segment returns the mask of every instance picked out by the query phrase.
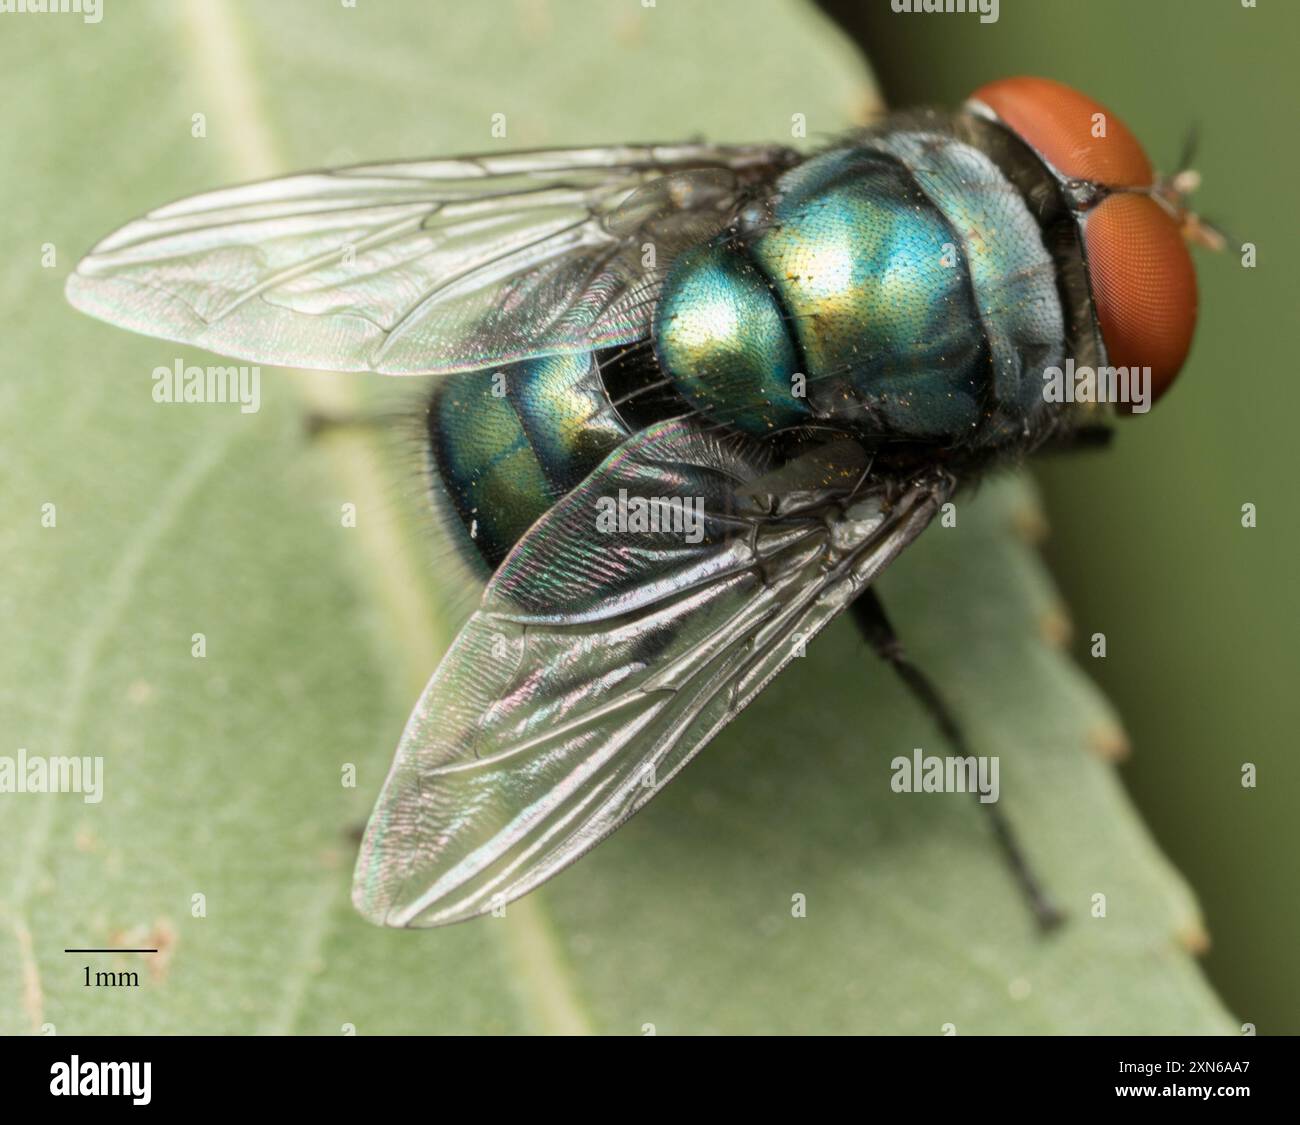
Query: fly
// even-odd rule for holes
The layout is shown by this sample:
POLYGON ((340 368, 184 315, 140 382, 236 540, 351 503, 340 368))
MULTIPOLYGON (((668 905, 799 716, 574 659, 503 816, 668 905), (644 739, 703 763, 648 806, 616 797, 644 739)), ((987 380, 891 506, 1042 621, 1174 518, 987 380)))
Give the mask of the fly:
MULTIPOLYGON (((1215 240, 1183 203, 1193 174, 1161 179, 1121 121, 1087 96, 1047 79, 1013 78, 982 86, 957 113, 900 113, 809 157, 782 146, 671 145, 555 150, 351 167, 220 190, 161 207, 101 241, 67 281, 70 302, 107 322, 258 363, 390 375, 440 374, 424 423, 436 501, 466 560, 483 575, 484 595, 415 706, 361 845, 352 898, 365 918, 393 926, 433 926, 477 916, 530 891, 594 846, 641 808, 839 612, 850 610, 867 639, 925 706, 956 756, 974 757, 942 694, 906 656, 872 584, 962 485, 1035 452, 1104 442, 1114 412, 1143 412, 1170 387, 1190 348, 1198 297, 1187 241, 1215 240)), ((991 802, 992 825, 1041 924, 1060 917, 991 802)))

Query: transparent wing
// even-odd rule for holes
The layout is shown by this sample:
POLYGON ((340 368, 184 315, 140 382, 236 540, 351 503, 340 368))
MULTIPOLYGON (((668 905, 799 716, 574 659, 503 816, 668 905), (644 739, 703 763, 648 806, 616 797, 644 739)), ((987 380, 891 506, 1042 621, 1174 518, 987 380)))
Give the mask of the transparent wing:
POLYGON ((432 926, 472 917, 528 892, 592 847, 646 803, 925 527, 948 492, 943 481, 919 479, 892 496, 862 486, 869 463, 857 443, 840 442, 772 472, 760 447, 717 435, 690 420, 673 420, 639 433, 532 527, 495 574, 480 605, 458 636, 415 707, 367 829, 355 873, 353 901, 369 920, 396 926, 432 926), (596 513, 622 491, 630 514, 637 498, 699 497, 704 502, 702 528, 602 535, 596 513))
POLYGON ((644 334, 662 270, 680 248, 722 230, 747 184, 765 180, 798 158, 780 147, 687 145, 537 151, 434 161, 368 165, 281 178, 207 193, 161 207, 105 238, 80 262, 65 287, 72 305, 109 323, 253 362, 344 371, 422 374, 479 368, 547 352, 562 352, 636 340, 644 334))

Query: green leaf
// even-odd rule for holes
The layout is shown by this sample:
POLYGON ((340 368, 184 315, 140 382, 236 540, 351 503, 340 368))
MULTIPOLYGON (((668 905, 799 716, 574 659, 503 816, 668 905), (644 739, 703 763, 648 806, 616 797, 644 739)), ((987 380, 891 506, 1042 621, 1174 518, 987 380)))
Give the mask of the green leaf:
POLYGON ((848 44, 804 4, 743 4, 491 5, 176 3, 109 5, 99 25, 68 16, 7 17, 0 64, 26 75, 22 104, 1 133, 3 335, 3 612, 9 642, 0 655, 0 754, 103 756, 103 802, 70 795, 0 794, 0 1032, 291 1032, 736 1031, 1223 1032, 1232 1025, 1187 953, 1201 932, 1193 900, 1137 822, 1102 752, 1123 742, 1116 718, 1052 640, 1066 618, 1023 532, 1040 518, 1027 485, 1009 479, 959 501, 956 528, 932 528, 883 584, 901 633, 950 694, 981 752, 1001 755, 1004 806, 1071 920, 1051 938, 1036 933, 980 814, 968 797, 892 793, 890 760, 917 747, 944 752, 926 718, 842 622, 643 814, 559 879, 496 918, 420 934, 376 930, 354 916, 347 893, 356 840, 410 707, 448 638, 439 558, 430 545, 417 456, 357 428, 307 440, 304 413, 362 408, 376 395, 418 409, 419 396, 356 378, 263 372, 261 412, 152 402, 153 368, 206 357, 79 318, 61 299, 62 277, 94 239, 152 205, 226 182, 346 161, 542 145, 678 138, 783 139, 802 113, 811 139, 840 130, 872 106, 871 82, 848 44), (139 988, 86 988, 83 965, 142 974, 139 988), (158 945, 155 956, 66 955, 65 947, 158 945), (508 140, 491 139, 491 114, 506 114, 508 140), (358 526, 343 527, 342 504, 357 504, 358 526))

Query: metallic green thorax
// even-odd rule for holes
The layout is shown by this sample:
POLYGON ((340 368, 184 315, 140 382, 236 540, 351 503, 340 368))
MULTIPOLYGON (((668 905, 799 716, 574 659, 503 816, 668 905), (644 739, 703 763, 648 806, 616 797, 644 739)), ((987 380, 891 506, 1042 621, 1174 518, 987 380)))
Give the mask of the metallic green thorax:
POLYGON ((1041 367, 1064 352, 1064 327, 1052 260, 1024 200, 987 156, 947 135, 899 132, 873 137, 861 146, 826 152, 785 174, 769 213, 742 215, 738 228, 678 260, 666 280, 655 324, 655 341, 661 363, 690 404, 711 418, 758 435, 815 419, 849 425, 863 435, 962 441, 987 423, 1001 427, 1041 402, 1041 367))
MULTIPOLYGON (((726 233, 677 256, 661 288, 648 347, 628 348, 651 367, 639 375, 643 389, 662 390, 660 416, 694 411, 719 424, 759 436, 814 424, 848 430, 867 442, 896 440, 983 448, 1018 439, 1043 415, 1042 369, 1063 360, 1066 331, 1056 266, 1023 194, 985 152, 948 131, 891 129, 815 157, 783 174, 766 197, 746 205, 726 233)), ((586 354, 531 358, 499 370, 446 376, 429 410, 429 435, 435 472, 468 537, 461 541, 475 560, 493 569, 537 518, 578 483, 633 430, 658 418, 643 409, 653 399, 618 386, 617 356, 586 354)))

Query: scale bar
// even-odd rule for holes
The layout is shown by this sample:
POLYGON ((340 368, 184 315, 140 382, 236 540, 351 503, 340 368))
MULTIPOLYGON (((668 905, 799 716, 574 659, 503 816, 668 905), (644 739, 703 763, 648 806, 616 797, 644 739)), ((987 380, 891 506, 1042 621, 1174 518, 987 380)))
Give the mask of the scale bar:
POLYGON ((157 953, 159 949, 153 948, 69 948, 64 950, 65 953, 157 953))

